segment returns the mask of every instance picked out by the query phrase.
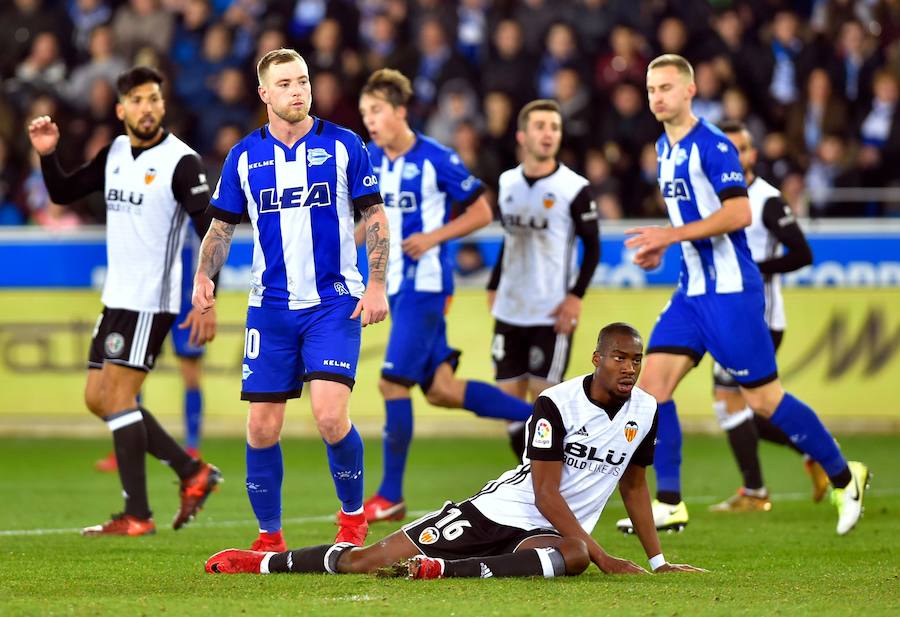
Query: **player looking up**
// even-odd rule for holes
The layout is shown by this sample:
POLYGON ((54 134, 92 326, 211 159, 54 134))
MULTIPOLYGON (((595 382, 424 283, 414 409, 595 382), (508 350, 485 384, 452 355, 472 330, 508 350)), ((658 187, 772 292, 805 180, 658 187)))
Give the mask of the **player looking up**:
POLYGON ((682 269, 678 287, 661 314, 651 334, 642 386, 660 402, 657 455, 654 464, 657 475, 657 499, 653 507, 657 527, 683 527, 689 518, 680 490, 681 432, 672 395, 678 383, 707 351, 737 381, 745 401, 754 412, 767 418, 826 471, 834 488, 832 499, 838 510, 837 534, 847 534, 859 520, 869 473, 865 464, 846 461, 837 444, 811 408, 784 390, 778 378, 774 346, 765 321, 764 282, 749 250, 744 229, 753 220, 743 172, 735 146, 717 128, 691 114, 691 100, 696 92, 691 65, 683 57, 672 54, 657 57, 647 68, 647 91, 651 110, 666 130, 657 143, 659 184, 672 225, 668 227, 641 227, 628 230, 627 246, 636 250, 634 262, 644 269, 657 268, 667 247, 677 242, 682 248, 682 269))
MULTIPOLYGON (((35 119, 28 125, 31 144, 41 156, 41 166, 50 197, 57 203, 71 203, 95 191, 104 191, 107 207, 107 274, 102 293, 103 311, 98 319, 90 349, 85 401, 90 411, 105 421, 112 433, 120 480, 125 497, 125 511, 103 524, 85 528, 82 534, 138 536, 156 532, 147 494, 145 460, 147 452, 170 465, 181 480, 180 507, 172 526, 178 530, 196 513, 222 478, 218 469, 187 454, 136 399, 143 382, 154 365, 167 334, 179 311, 182 273, 180 258, 187 218, 192 219, 199 234, 205 232, 210 222, 204 214, 210 192, 198 154, 162 127, 165 106, 160 87, 164 79, 155 69, 137 66, 118 76, 116 113, 126 131, 71 175, 62 170, 55 154, 60 135, 57 125, 46 115, 35 119)), ((184 323, 195 345, 215 337, 216 314, 191 311, 184 323)))
POLYGON ((480 416, 523 422, 531 413, 530 405, 486 383, 454 377, 460 353, 447 343, 445 313, 453 294, 453 261, 447 242, 490 224, 493 217, 480 180, 471 175, 456 153, 410 128, 407 119, 407 106, 413 90, 409 80, 397 70, 383 69, 372 74, 362 91, 359 110, 374 144, 369 145, 370 158, 378 179, 392 233, 391 257, 388 266, 387 291, 393 320, 379 385, 386 407, 383 480, 376 494, 364 502, 368 521, 403 519, 406 510, 402 483, 408 449, 413 435, 413 414, 409 390, 418 383, 431 404, 443 407, 468 409, 480 416))
POLYGON ((644 467, 652 463, 656 428, 656 400, 634 385, 641 371, 643 345, 639 333, 628 324, 614 322, 601 330, 592 357, 593 371, 545 390, 537 399, 527 426, 527 453, 521 464, 488 483, 476 495, 458 503, 447 502, 442 508, 407 525, 373 545, 360 549, 347 544, 323 545, 277 553, 229 549, 215 554, 206 561, 207 573, 265 573, 288 572, 370 573, 393 565, 392 572, 412 578, 542 576, 578 575, 593 563, 605 573, 645 573, 644 569, 631 561, 611 556, 590 535, 617 484, 624 504, 632 519, 653 571, 697 572, 696 567, 666 563, 653 520, 644 467))
MULTIPOLYGON (((562 138, 562 118, 558 104, 551 100, 535 100, 525 105, 518 114, 516 138, 523 156, 521 165, 502 173, 499 180, 498 209, 504 232, 503 243, 488 286, 488 300, 495 322, 492 350, 496 380, 503 391, 524 400, 535 399, 541 391, 562 381, 568 364, 571 341, 581 313, 582 300, 600 258, 600 248, 597 207, 590 194, 589 181, 557 160, 562 138), (576 237, 580 239, 584 250, 581 266, 578 270, 576 237)), ((514 448, 522 449, 521 429, 514 424, 510 427, 514 448)))
POLYGON ((277 49, 263 56, 258 64, 259 95, 267 109, 269 123, 243 138, 228 154, 209 209, 214 219, 202 244, 193 297, 194 306, 206 311, 214 306, 212 278, 226 261, 236 223, 247 212, 255 233, 243 366, 242 399, 249 401, 246 456, 248 496, 259 524, 260 534, 252 546, 265 550, 282 550, 281 493, 283 461, 279 442, 287 399, 299 398, 304 381, 309 381, 312 412, 326 447, 329 465, 341 507, 337 541, 363 544, 368 529, 363 510, 363 441, 349 418, 349 401, 360 350, 361 326, 385 320, 388 309, 384 288, 390 238, 377 181, 361 139, 353 132, 310 115, 311 95, 309 68, 295 50, 277 49), (365 219, 370 281, 365 288, 356 265, 357 252, 354 240, 354 208, 365 219))

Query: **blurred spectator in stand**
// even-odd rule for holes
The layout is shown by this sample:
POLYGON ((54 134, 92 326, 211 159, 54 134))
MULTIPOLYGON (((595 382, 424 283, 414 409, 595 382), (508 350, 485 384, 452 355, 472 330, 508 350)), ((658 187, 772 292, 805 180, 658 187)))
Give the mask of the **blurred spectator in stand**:
POLYGON ((17 167, 15 158, 11 156, 10 147, 5 139, 0 138, 0 226, 18 225, 26 223, 25 213, 16 205, 14 200, 15 192, 21 172, 17 167))
POLYGON ((362 80, 363 67, 361 59, 356 51, 345 44, 341 25, 336 19, 328 18, 320 22, 313 32, 311 39, 311 49, 304 57, 308 63, 311 76, 315 76, 318 72, 329 71, 341 75, 344 80, 346 88, 355 92, 362 80))
POLYGON ((247 134, 247 127, 230 124, 220 126, 216 134, 213 147, 203 157, 204 167, 207 171, 208 184, 211 186, 216 186, 221 175, 221 171, 225 160, 231 148, 241 140, 247 134))
POLYGON ((614 86, 623 81, 631 81, 635 83, 642 83, 646 76, 647 60, 640 52, 641 38, 630 27, 623 25, 618 25, 612 31, 610 38, 611 51, 598 59, 595 68, 595 84, 598 89, 604 91, 610 91, 614 86))
POLYGON ((464 60, 455 52, 449 43, 443 25, 436 19, 429 17, 422 20, 417 38, 418 43, 415 61, 412 70, 400 70, 411 77, 415 97, 410 109, 411 115, 410 122, 415 127, 421 127, 437 103, 437 96, 444 84, 451 79, 470 79, 469 72, 464 60))
POLYGON ((40 158, 36 151, 32 150, 29 154, 29 169, 21 187, 19 198, 19 207, 24 209, 28 214, 30 221, 42 227, 56 230, 73 228, 80 225, 79 217, 69 209, 52 201, 46 188, 40 166, 40 158))
POLYGON ((538 63, 536 79, 536 88, 538 97, 550 99, 554 97, 556 73, 563 68, 574 68, 579 71, 584 69, 580 56, 575 32, 571 26, 562 22, 557 22, 551 26, 547 33, 545 50, 538 63))
POLYGON ((485 148, 495 153, 503 169, 514 167, 518 164, 517 147, 515 137, 514 121, 519 107, 514 107, 513 102, 507 94, 497 91, 486 93, 483 101, 485 120, 485 133, 483 141, 485 148))
POLYGON ((593 58, 601 51, 601 45, 610 38, 610 34, 615 28, 620 17, 616 12, 615 3, 605 0, 577 0, 569 2, 564 13, 564 18, 576 28, 578 37, 581 42, 586 56, 593 58))
POLYGON ((722 116, 723 120, 730 120, 740 122, 746 126, 752 137, 754 143, 761 144, 766 132, 766 126, 762 119, 755 113, 751 112, 749 102, 744 92, 740 89, 736 87, 731 87, 726 89, 722 96, 722 116))
POLYGON ((658 50, 659 54, 677 54, 686 57, 689 61, 693 59, 688 55, 688 31, 683 21, 675 16, 670 16, 663 19, 659 24, 656 31, 656 37, 658 44, 658 50))
POLYGON ((797 15, 791 10, 783 9, 776 12, 772 25, 772 36, 767 57, 759 59, 770 67, 767 90, 771 100, 769 111, 769 123, 780 127, 784 121, 787 108, 801 97, 799 84, 804 80, 809 68, 814 50, 801 39, 799 31, 800 27, 797 15))
POLYGON ((91 32, 89 46, 90 60, 74 69, 63 90, 64 97, 69 104, 77 109, 83 110, 88 106, 91 92, 95 81, 100 80, 107 82, 110 86, 114 85, 118 76, 128 67, 124 60, 115 53, 116 46, 112 29, 108 26, 102 25, 97 27, 91 32))
POLYGON ((121 129, 121 121, 117 120, 115 113, 115 105, 117 101, 117 95, 115 90, 105 78, 98 78, 91 83, 89 91, 80 102, 83 106, 67 125, 67 133, 74 143, 84 143, 95 130, 102 127, 109 128, 114 134, 121 129))
POLYGON ((216 103, 216 88, 215 77, 224 69, 236 64, 230 56, 231 38, 228 28, 219 22, 214 22, 207 29, 204 36, 201 57, 196 61, 178 68, 177 79, 173 84, 174 92, 180 101, 198 118, 203 114, 208 112, 210 106, 216 103))
POLYGON ((711 62, 703 62, 695 65, 695 72, 696 94, 692 103, 692 112, 699 118, 704 119, 713 124, 717 124, 723 118, 722 86, 711 62))
POLYGON ((497 184, 499 176, 503 169, 497 156, 492 150, 482 147, 481 134, 476 125, 468 121, 463 121, 457 124, 451 147, 455 150, 462 161, 474 176, 482 180, 486 188, 488 202, 493 203, 496 198, 497 184))
POLYGON ((457 126, 462 122, 470 122, 480 129, 482 124, 480 115, 479 100, 476 94, 468 83, 462 80, 453 80, 447 82, 441 90, 437 108, 430 116, 425 127, 425 134, 446 146, 451 147, 457 126))
POLYGON ((534 60, 525 52, 522 29, 519 23, 511 19, 503 19, 496 25, 492 39, 493 50, 481 71, 481 85, 484 92, 499 91, 508 94, 512 99, 515 106, 520 107, 535 97, 534 85, 525 77, 533 72, 534 60))
POLYGON ((491 0, 461 0, 457 12, 458 17, 457 36, 457 49, 463 58, 472 66, 479 66, 482 62, 487 40, 487 10, 491 0))
POLYGON ((842 201, 832 194, 833 189, 859 186, 860 176, 850 164, 843 138, 835 134, 826 134, 820 141, 805 177, 805 187, 810 197, 810 215, 816 217, 835 217, 860 216, 866 210, 866 203, 860 202, 842 201))
POLYGON ((605 150, 609 142, 616 144, 619 155, 615 160, 609 159, 616 173, 624 178, 633 174, 637 171, 640 154, 646 143, 654 144, 659 135, 659 125, 649 112, 642 90, 632 82, 620 82, 610 95, 611 106, 606 113, 602 114, 598 137, 605 150))
POLYGON ((784 133, 776 131, 767 134, 762 141, 762 159, 758 163, 760 170, 760 175, 776 186, 780 186, 787 176, 797 170, 796 165, 791 159, 788 142, 784 133))
POLYGON ((409 66, 411 51, 403 42, 398 35, 396 22, 385 12, 379 12, 371 18, 367 43, 363 52, 363 61, 368 71, 373 71, 389 66, 409 66))
POLYGON ((249 131, 253 112, 247 103, 247 95, 248 89, 245 83, 243 73, 235 67, 224 68, 214 79, 216 102, 205 109, 198 116, 198 129, 196 135, 196 148, 201 152, 209 151, 213 146, 219 129, 226 125, 238 125, 249 131))
POLYGON ((360 115, 355 105, 346 97, 339 77, 335 72, 323 71, 312 74, 312 95, 314 103, 314 111, 315 115, 329 121, 333 122, 350 129, 359 134, 363 134, 364 128, 361 121, 360 115))
POLYGON ((513 13, 514 20, 520 24, 524 37, 525 52, 534 57, 538 56, 543 52, 545 44, 545 34, 549 25, 557 21, 562 17, 564 9, 566 3, 558 2, 558 0, 521 0, 513 13))
POLYGON ((626 191, 627 199, 623 205, 625 218, 661 218, 666 216, 666 206, 661 194, 657 181, 657 151, 654 143, 647 143, 640 151, 639 166, 636 180, 630 188, 626 191))
POLYGON ((580 167, 584 155, 591 140, 593 119, 592 115, 593 107, 588 88, 582 83, 581 76, 575 68, 566 67, 556 72, 554 98, 559 103, 562 120, 563 132, 562 150, 571 151, 578 162, 576 167, 580 167))
POLYGON ((174 19, 173 15, 160 7, 157 0, 129 0, 128 4, 124 4, 117 9, 112 24, 119 50, 127 63, 131 63, 136 52, 143 47, 151 47, 159 53, 164 54, 168 52, 170 48, 174 29, 174 19))
POLYGON ((843 23, 837 45, 833 46, 832 57, 828 65, 835 91, 849 104, 852 117, 857 117, 871 102, 871 86, 874 73, 883 64, 883 59, 874 39, 868 36, 862 24, 855 20, 843 23))
POLYGON ((472 276, 484 271, 486 267, 483 256, 477 244, 473 242, 468 242, 464 241, 456 250, 455 260, 457 273, 464 277, 472 276))
POLYGON ((89 54, 90 40, 94 29, 109 22, 112 16, 112 11, 106 0, 70 0, 68 4, 68 14, 73 27, 73 41, 77 52, 81 55, 89 54))
POLYGON ((4 7, 0 12, 0 80, 12 77, 18 64, 33 48, 34 39, 42 32, 51 32, 55 34, 58 43, 70 41, 71 23, 56 7, 56 2, 49 2, 45 0, 5 0, 0 6, 4 7))
POLYGON ((586 153, 584 167, 585 177, 589 180, 592 195, 596 202, 601 218, 608 220, 616 220, 624 217, 619 196, 621 188, 620 182, 611 172, 611 167, 603 152, 597 149, 591 149, 586 153))
POLYGON ((186 0, 184 7, 174 31, 171 50, 169 55, 172 63, 179 67, 185 67, 199 60, 202 54, 203 41, 206 30, 212 19, 212 10, 208 0, 186 0))
POLYGON ((60 55, 59 44, 56 35, 50 32, 43 32, 34 37, 30 53, 17 67, 14 80, 7 85, 21 108, 33 96, 45 94, 57 97, 65 84, 66 66, 60 55))
POLYGON ((728 8, 719 13, 710 21, 717 37, 713 38, 712 44, 719 47, 714 53, 717 57, 727 59, 733 71, 735 79, 749 99, 754 110, 768 103, 766 92, 768 74, 765 62, 760 61, 764 53, 752 33, 747 34, 744 22, 735 8, 728 8))
POLYGON ((231 29, 233 34, 232 55, 239 60, 244 61, 251 57, 254 51, 258 34, 260 29, 260 22, 265 15, 268 8, 268 0, 222 0, 228 5, 222 17, 222 22, 231 29))
POLYGON ((811 71, 808 77, 804 100, 794 103, 788 110, 785 129, 790 153, 795 162, 804 168, 809 164, 811 154, 816 152, 823 135, 846 133, 850 118, 843 100, 837 96, 833 96, 831 80, 827 71, 821 68, 816 68, 811 71))
MULTIPOLYGON (((900 93, 897 77, 889 71, 881 70, 873 77, 873 96, 870 109, 863 118, 858 130, 861 146, 857 160, 861 173, 862 184, 867 187, 895 186, 900 180, 900 120, 900 116, 897 112, 897 106, 900 93)), ((883 204, 868 204, 865 210, 865 215, 877 215, 883 211, 883 204)))

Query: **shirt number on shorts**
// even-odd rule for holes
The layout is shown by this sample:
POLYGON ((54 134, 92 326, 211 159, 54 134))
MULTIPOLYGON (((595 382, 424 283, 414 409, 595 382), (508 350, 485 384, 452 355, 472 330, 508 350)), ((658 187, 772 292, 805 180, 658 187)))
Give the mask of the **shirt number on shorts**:
POLYGON ((445 540, 452 541, 461 536, 465 529, 471 527, 471 523, 464 519, 456 520, 461 514, 460 508, 451 508, 446 516, 442 518, 435 523, 435 527, 442 532, 441 534, 445 540))
POLYGON ((503 360, 505 356, 505 338, 503 334, 495 334, 492 343, 491 351, 493 359, 498 362, 503 360))
POLYGON ((244 353, 245 357, 252 360, 258 357, 260 350, 260 334, 258 330, 254 328, 245 329, 244 353))

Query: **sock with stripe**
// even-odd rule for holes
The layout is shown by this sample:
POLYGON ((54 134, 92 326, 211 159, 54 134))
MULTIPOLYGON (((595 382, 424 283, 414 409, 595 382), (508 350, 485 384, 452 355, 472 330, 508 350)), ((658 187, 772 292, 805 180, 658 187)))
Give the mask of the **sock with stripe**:
POLYGON ((184 450, 165 430, 146 408, 140 406, 147 437, 147 451, 153 456, 170 466, 181 480, 187 479, 200 469, 200 463, 188 455, 184 450))
POLYGON ((794 444, 822 466, 836 488, 844 488, 851 479, 847 463, 834 439, 811 408, 788 393, 786 393, 770 419, 773 424, 787 434, 794 444))
POLYGON ((565 562, 561 552, 554 548, 538 548, 494 556, 444 561, 444 577, 464 577, 479 578, 540 576, 547 578, 565 575, 566 571, 565 562))
POLYGON ((261 532, 273 533, 282 529, 281 515, 282 511, 281 499, 283 476, 283 461, 280 443, 274 445, 266 448, 254 448, 247 444, 246 449, 246 462, 247 470, 246 483, 247 493, 261 532))
POLYGON ((392 502, 401 502, 403 495, 403 479, 408 451, 413 435, 413 413, 411 400, 406 398, 385 401, 386 415, 386 420, 383 437, 383 479, 379 488, 377 494, 392 502))
POLYGON ((502 419, 521 422, 527 420, 531 415, 532 407, 529 403, 506 393, 495 386, 477 381, 471 380, 466 383, 463 405, 465 409, 473 412, 480 417, 502 419))
POLYGON ((363 500, 363 442, 355 426, 351 425, 350 432, 339 441, 333 444, 326 443, 327 458, 338 498, 341 502, 343 512, 350 514, 358 513, 362 510, 363 500))
POLYGON ((339 573, 338 562, 343 553, 355 547, 345 543, 334 545, 326 544, 268 555, 261 563, 261 573, 339 573))
POLYGON ((657 499, 662 502, 677 505, 681 500, 680 477, 682 435, 675 402, 671 400, 658 404, 658 428, 654 462, 657 484, 657 499))
POLYGON ((761 467, 758 455, 758 445, 759 437, 756 432, 756 428, 752 419, 748 419, 727 431, 728 441, 743 478, 743 484, 744 488, 755 490, 764 489, 761 467))
POLYGON ((185 390, 184 397, 185 440, 186 447, 199 450, 203 405, 202 392, 198 389, 191 388, 185 390))
POLYGON ((140 409, 133 408, 111 414, 103 419, 112 433, 116 458, 118 465, 118 472, 125 498, 124 512, 141 519, 149 519, 151 515, 147 494, 146 475, 147 434, 140 409))

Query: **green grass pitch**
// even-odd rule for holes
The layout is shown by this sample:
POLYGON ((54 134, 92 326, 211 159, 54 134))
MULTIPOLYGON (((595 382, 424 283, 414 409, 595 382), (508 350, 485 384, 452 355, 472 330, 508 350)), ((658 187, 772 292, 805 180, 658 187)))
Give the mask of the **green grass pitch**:
MULTIPOLYGON (((739 480, 722 438, 686 436, 684 482, 692 520, 683 534, 662 537, 666 557, 709 568, 707 575, 605 576, 592 566, 583 576, 569 579, 508 579, 429 581, 385 580, 364 576, 293 575, 261 576, 213 576, 203 573, 204 558, 221 548, 249 545, 256 531, 243 486, 243 445, 239 439, 206 440, 204 453, 223 470, 226 482, 196 521, 177 533, 169 526, 177 501, 173 473, 150 459, 148 463, 150 495, 160 533, 146 538, 81 538, 75 529, 99 522, 120 506, 117 477, 95 473, 90 464, 110 448, 107 440, 1 439, 0 450, 0 615, 378 615, 622 615, 773 614, 900 615, 900 474, 898 436, 845 436, 840 441, 848 455, 866 460, 875 475, 862 523, 845 538, 834 535, 835 511, 828 503, 813 504, 799 458, 785 449, 764 445, 762 451, 767 482, 775 497, 773 512, 741 515, 709 514, 705 507, 734 490, 739 480)), ((487 439, 431 438, 413 442, 407 486, 408 501, 413 514, 437 508, 446 499, 463 499, 513 464, 505 443, 487 439)), ((330 541, 336 531, 329 516, 337 508, 320 440, 286 440, 285 532, 293 547, 330 541)), ((594 535, 609 552, 646 563, 638 542, 615 531, 613 522, 625 512, 617 497, 609 502, 594 535)), ((379 481, 380 443, 370 439, 367 443, 367 489, 372 491, 379 481)), ((397 525, 375 525, 369 539, 376 540, 397 525)))

